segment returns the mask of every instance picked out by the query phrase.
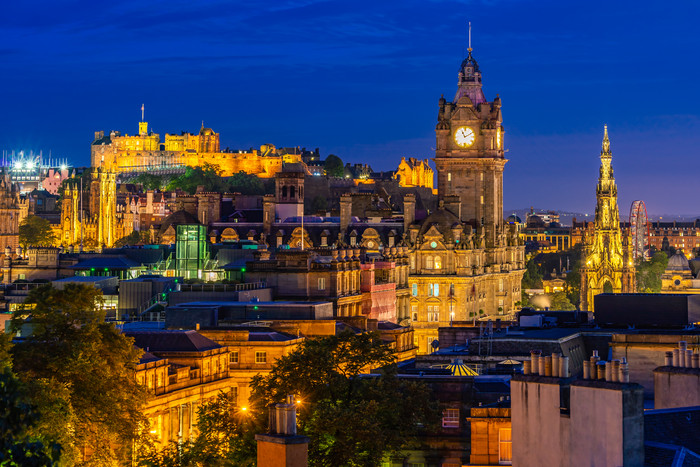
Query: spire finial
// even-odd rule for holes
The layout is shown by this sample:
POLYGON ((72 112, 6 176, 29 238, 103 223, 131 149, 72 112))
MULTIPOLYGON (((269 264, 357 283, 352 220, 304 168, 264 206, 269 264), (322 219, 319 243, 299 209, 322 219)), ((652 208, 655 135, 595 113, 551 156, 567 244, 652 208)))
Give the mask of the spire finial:
POLYGON ((604 154, 605 153, 609 153, 610 151, 610 143, 608 133, 607 124, 605 124, 604 127, 604 132, 603 145, 602 145, 604 154))
POLYGON ((142 113, 142 120, 141 120, 143 123, 145 116, 144 117, 145 108, 145 104, 142 103, 141 111, 142 113))
POLYGON ((468 22, 468 51, 471 55, 472 50, 471 41, 471 22, 468 22))

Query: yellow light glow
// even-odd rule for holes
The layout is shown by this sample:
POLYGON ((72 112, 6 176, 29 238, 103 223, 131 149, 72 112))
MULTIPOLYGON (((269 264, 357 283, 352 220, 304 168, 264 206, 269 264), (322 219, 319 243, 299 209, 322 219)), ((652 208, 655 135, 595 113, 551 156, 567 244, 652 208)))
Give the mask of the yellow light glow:
POLYGON ((246 410, 247 412, 247 407, 241 407, 241 411, 245 412, 246 410))
POLYGON ((455 132, 454 137, 455 143, 459 146, 465 148, 470 146, 474 143, 475 137, 474 132, 471 128, 467 127, 459 127, 455 132))

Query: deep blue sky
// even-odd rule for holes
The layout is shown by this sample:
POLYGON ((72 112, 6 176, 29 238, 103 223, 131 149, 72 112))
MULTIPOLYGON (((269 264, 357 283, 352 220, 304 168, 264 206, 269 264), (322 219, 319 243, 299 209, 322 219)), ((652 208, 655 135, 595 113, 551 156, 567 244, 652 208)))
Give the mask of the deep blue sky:
POLYGON ((486 97, 502 96, 508 158, 505 180, 505 208, 535 207, 593 212, 603 124, 609 125, 621 210, 626 217, 632 199, 644 199, 650 213, 699 213, 696 183, 700 158, 700 38, 698 22, 700 1, 573 2, 404 0, 400 1, 195 1, 167 0, 107 2, 67 0, 5 2, 0 20, 0 150, 34 150, 70 158, 74 165, 89 164, 89 145, 97 129, 136 133, 142 102, 154 132, 198 131, 201 120, 221 133, 222 147, 245 148, 271 143, 282 146, 320 147, 323 154, 334 153, 351 162, 369 162, 377 171, 395 168, 401 156, 432 157, 438 98, 443 92, 449 100, 454 96, 458 68, 466 46, 466 22, 472 20, 474 54, 482 69, 486 97))

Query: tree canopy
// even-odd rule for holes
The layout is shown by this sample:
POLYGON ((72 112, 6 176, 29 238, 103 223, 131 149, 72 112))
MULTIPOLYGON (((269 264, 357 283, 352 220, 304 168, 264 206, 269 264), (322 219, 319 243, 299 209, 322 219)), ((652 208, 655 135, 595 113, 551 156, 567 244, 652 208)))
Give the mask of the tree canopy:
POLYGON ((663 251, 657 251, 648 262, 642 259, 638 260, 636 267, 636 273, 637 289, 639 293, 659 293, 662 285, 661 276, 665 271, 668 264, 668 255, 663 251))
POLYGON ((154 466, 220 465, 243 466, 254 464, 256 453, 255 434, 266 432, 268 421, 268 406, 285 401, 286 395, 296 395, 298 402, 298 433, 309 437, 309 466, 378 466, 385 456, 412 447, 420 430, 434 427, 439 417, 437 405, 431 401, 430 391, 424 384, 396 377, 393 353, 377 333, 356 334, 349 332, 334 336, 306 339, 295 351, 278 359, 268 375, 253 378, 250 404, 244 411, 228 394, 221 394, 217 400, 203 405, 198 416, 199 436, 185 448, 174 446, 162 453, 148 458, 144 464, 154 466), (373 368, 383 368, 374 375, 363 374, 373 368))
POLYGON ((326 157, 324 164, 324 168, 328 176, 335 177, 343 177, 344 173, 344 165, 342 159, 334 154, 331 154, 326 157))
POLYGON ((97 289, 80 284, 69 284, 62 291, 47 285, 31 291, 27 299, 28 309, 15 311, 10 325, 13 332, 20 331, 23 338, 12 346, 11 353, 16 374, 27 387, 31 400, 42 415, 37 424, 27 432, 38 440, 57 440, 65 450, 61 460, 68 465, 79 464, 87 451, 92 465, 107 465, 119 462, 124 463, 131 447, 145 421, 140 409, 146 397, 144 389, 136 383, 133 372, 142 351, 133 347, 133 340, 124 336, 110 323, 105 323, 105 313, 101 307, 101 294, 97 289))
POLYGON ((19 242, 22 247, 25 248, 32 246, 52 246, 55 241, 55 236, 53 232, 49 221, 38 216, 30 215, 25 218, 21 223, 19 227, 19 242))

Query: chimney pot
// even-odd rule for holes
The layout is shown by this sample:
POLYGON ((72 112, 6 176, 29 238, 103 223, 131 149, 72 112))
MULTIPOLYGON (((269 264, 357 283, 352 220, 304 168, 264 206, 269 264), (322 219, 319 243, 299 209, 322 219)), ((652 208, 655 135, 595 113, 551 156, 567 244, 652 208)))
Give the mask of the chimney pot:
POLYGON ((564 356, 559 359, 560 364, 559 377, 564 378, 568 378, 569 376, 569 358, 568 356, 564 356))
POLYGON ((686 350, 685 353, 686 353, 685 358, 685 367, 688 368, 692 368, 692 362, 693 354, 692 350, 686 350))
POLYGON ((545 376, 551 377, 552 375, 552 356, 545 356, 544 358, 545 376))
POLYGON ((597 362, 596 367, 596 379, 601 380, 605 380, 605 377, 606 365, 604 361, 600 362, 597 362))
POLYGON ((678 367, 679 365, 679 349, 673 349, 672 354, 672 366, 674 367, 678 367))
POLYGON ((692 355, 692 368, 700 368, 700 354, 696 353, 692 355))
POLYGON ((583 379, 586 380, 591 379, 590 372, 591 362, 587 360, 583 360, 583 379))
POLYGON ((665 351, 665 356, 664 365, 667 366, 672 366, 673 360, 673 352, 671 351, 667 351, 666 353, 665 351))

